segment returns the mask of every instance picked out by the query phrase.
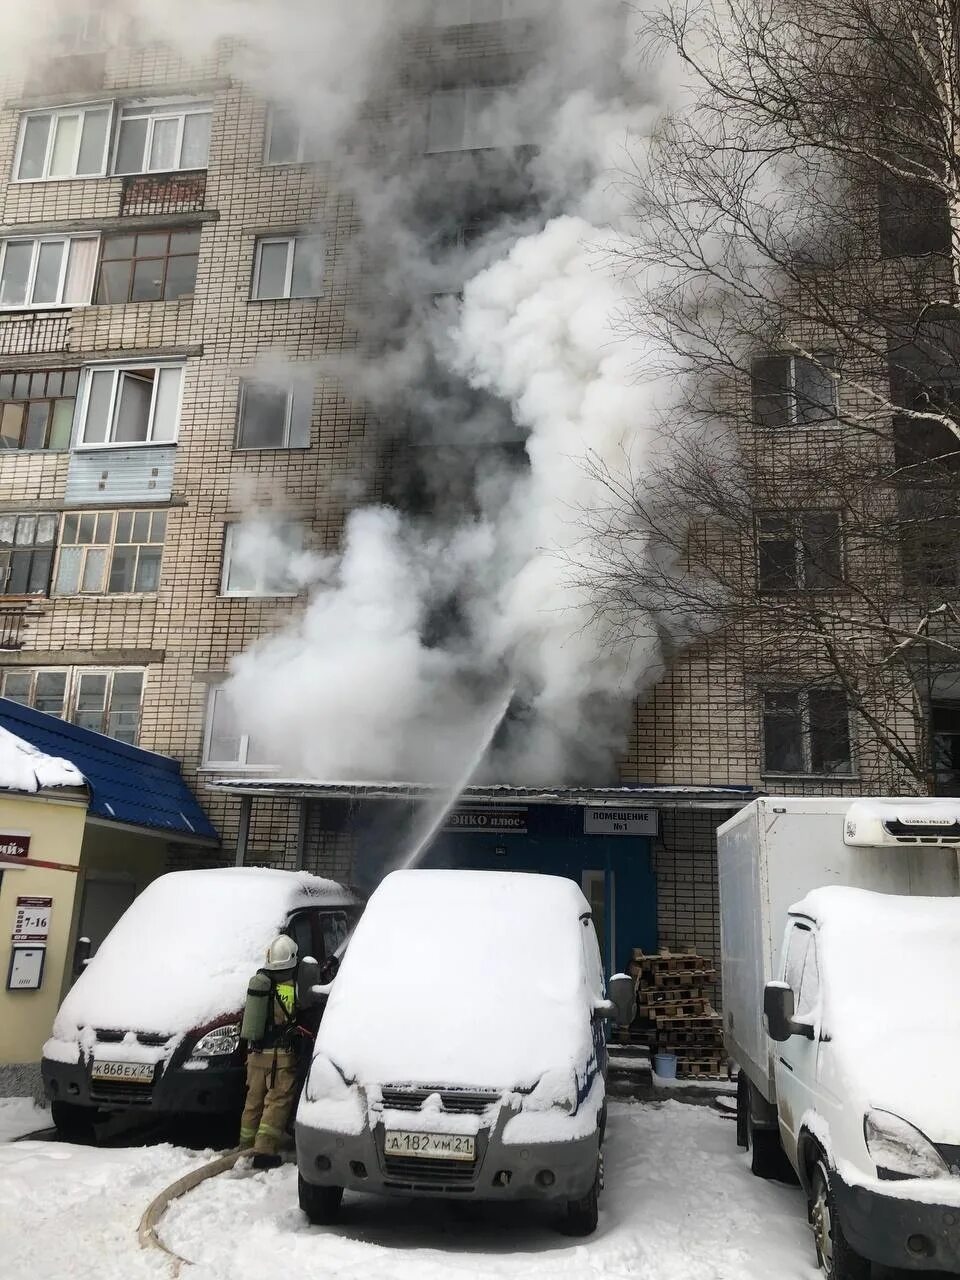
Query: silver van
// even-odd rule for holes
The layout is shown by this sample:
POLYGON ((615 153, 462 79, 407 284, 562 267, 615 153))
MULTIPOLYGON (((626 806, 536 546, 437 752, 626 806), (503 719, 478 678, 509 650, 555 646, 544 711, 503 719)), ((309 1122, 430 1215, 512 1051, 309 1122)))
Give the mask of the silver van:
POLYGON ((330 993, 296 1122, 300 1206, 312 1223, 329 1223, 338 1215, 344 1188, 373 1193, 493 1200, 532 1199, 557 1203, 568 1234, 588 1235, 597 1225, 606 1108, 604 1019, 631 1020, 633 981, 621 975, 610 981, 619 1006, 608 1000, 591 909, 575 882, 559 877, 514 873, 416 869, 388 875, 369 900, 330 993))

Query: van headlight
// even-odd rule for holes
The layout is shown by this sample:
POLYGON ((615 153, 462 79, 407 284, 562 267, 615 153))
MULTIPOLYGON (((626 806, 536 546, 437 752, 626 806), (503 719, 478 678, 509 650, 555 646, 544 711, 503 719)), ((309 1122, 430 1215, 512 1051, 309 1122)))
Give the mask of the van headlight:
POLYGON ((549 1071, 543 1075, 531 1092, 524 1097, 523 1109, 527 1111, 545 1111, 556 1108, 567 1114, 574 1114, 578 1108, 579 1094, 577 1076, 573 1070, 567 1071, 549 1071))
POLYGON ((230 1023, 212 1029, 203 1035, 194 1046, 191 1057, 203 1057, 226 1056, 235 1052, 239 1048, 240 1030, 240 1023, 230 1023))
POLYGON ((940 1177, 949 1174, 949 1168, 933 1145, 920 1130, 893 1113, 872 1109, 864 1116, 864 1136, 869 1154, 876 1164, 879 1178, 889 1180, 940 1177))
POLYGON ((304 1093, 307 1101, 314 1102, 321 1099, 342 1100, 352 1095, 355 1091, 354 1083, 348 1080, 338 1066, 322 1052, 314 1057, 308 1076, 304 1093))

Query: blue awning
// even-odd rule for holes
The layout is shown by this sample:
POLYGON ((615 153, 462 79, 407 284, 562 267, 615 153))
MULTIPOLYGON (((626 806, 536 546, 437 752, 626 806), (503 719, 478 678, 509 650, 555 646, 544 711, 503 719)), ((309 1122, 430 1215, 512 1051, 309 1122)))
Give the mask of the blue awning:
POLYGON ((174 759, 141 749, 0 697, 0 725, 47 754, 71 761, 83 775, 91 793, 88 813, 104 820, 140 827, 192 842, 220 843, 220 837, 181 775, 179 763, 174 759))

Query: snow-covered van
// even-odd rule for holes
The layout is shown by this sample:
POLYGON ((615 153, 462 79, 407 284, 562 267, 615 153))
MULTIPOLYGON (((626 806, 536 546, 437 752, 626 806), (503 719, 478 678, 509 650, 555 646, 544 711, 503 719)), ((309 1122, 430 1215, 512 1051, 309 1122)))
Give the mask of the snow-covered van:
POLYGON ((628 977, 612 978, 608 1000, 590 906, 574 881, 545 875, 447 870, 395 871, 373 893, 342 964, 322 1022, 296 1125, 300 1206, 313 1223, 334 1220, 345 1188, 368 1192, 497 1200, 530 1198, 558 1203, 570 1234, 587 1234, 596 1228, 605 1115, 605 1018, 630 1022, 634 986, 628 977))
POLYGON ((322 967, 342 946, 360 911, 358 899, 342 885, 304 873, 260 868, 227 868, 170 873, 153 882, 139 895, 110 932, 63 1001, 43 1051, 42 1075, 56 1125, 64 1131, 87 1129, 101 1110, 149 1111, 155 1114, 215 1116, 239 1114, 244 1094, 244 1067, 239 1029, 248 981, 263 960, 270 941, 283 929, 296 940, 301 956, 312 955, 322 967))
POLYGON ((728 1052, 740 1063, 738 1122, 741 1145, 751 1148, 753 1172, 764 1177, 795 1174, 806 1193, 820 1267, 831 1280, 866 1280, 872 1263, 901 1270, 960 1273, 960 1047, 960 906, 957 853, 960 842, 960 802, 927 799, 865 800, 769 797, 754 802, 719 829, 719 846, 725 1030, 728 1052))

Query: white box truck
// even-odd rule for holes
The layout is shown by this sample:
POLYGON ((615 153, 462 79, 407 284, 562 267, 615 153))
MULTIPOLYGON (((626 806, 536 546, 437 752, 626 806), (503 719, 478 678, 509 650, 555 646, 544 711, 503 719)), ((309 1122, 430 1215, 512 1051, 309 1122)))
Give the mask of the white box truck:
POLYGON ((872 1263, 909 1270, 960 1273, 960 905, 957 850, 960 846, 960 800, 767 797, 754 801, 718 829, 725 1040, 729 1055, 739 1064, 738 1138, 751 1149, 753 1173, 767 1177, 796 1177, 806 1192, 820 1267, 831 1280, 866 1280, 872 1263))

